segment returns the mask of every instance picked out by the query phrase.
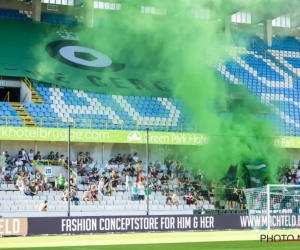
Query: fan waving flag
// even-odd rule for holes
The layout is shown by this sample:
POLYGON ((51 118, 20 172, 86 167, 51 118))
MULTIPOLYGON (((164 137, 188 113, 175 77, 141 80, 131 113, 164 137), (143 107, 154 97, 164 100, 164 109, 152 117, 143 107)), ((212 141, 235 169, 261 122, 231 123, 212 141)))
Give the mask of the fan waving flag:
POLYGON ((261 163, 257 164, 245 164, 246 171, 244 175, 243 176, 243 180, 245 181, 247 189, 248 188, 252 188, 259 187, 263 186, 263 174, 267 172, 267 168, 265 164, 261 163))
POLYGON ((236 176, 237 170, 237 164, 236 166, 232 165, 231 164, 227 172, 227 173, 224 177, 219 180, 219 182, 223 184, 223 185, 227 185, 232 186, 230 185, 235 185, 237 180, 236 176))

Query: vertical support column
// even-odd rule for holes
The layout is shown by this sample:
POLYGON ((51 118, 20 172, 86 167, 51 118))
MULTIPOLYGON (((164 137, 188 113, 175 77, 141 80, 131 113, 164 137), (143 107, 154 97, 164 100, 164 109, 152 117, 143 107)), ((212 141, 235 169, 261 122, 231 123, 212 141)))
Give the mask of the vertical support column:
POLYGON ((35 21, 40 22, 41 20, 41 11, 42 7, 41 0, 33 0, 32 3, 32 17, 33 21, 35 21))
POLYGON ((265 20, 263 24, 264 32, 264 41, 268 46, 272 46, 272 20, 265 20))
POLYGON ((230 41, 231 33, 231 16, 225 16, 224 19, 225 32, 225 36, 226 42, 229 42, 230 41))
POLYGON ((94 25, 94 1, 89 0, 84 2, 84 22, 86 27, 88 27, 92 28, 94 25))

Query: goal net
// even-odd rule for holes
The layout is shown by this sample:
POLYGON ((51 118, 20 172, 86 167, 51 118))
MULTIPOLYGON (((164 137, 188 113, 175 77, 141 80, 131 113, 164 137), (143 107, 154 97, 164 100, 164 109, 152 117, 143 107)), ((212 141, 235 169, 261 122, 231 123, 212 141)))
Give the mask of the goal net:
POLYGON ((249 225, 254 229, 285 229, 300 228, 300 211, 299 207, 300 193, 300 186, 294 185, 268 185, 263 187, 257 188, 247 189, 243 191, 246 197, 249 214, 249 225))

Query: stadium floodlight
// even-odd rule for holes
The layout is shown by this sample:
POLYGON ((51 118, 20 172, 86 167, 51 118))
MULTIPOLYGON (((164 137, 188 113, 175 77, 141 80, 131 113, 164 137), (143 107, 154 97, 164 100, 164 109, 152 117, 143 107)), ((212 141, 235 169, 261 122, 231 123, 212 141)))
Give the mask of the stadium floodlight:
POLYGON ((246 196, 248 207, 249 212, 248 223, 251 228, 260 230, 265 229, 269 230, 276 229, 300 229, 300 210, 299 206, 300 196, 299 192, 300 186, 296 185, 277 185, 273 184, 257 188, 247 189, 244 192, 246 196))

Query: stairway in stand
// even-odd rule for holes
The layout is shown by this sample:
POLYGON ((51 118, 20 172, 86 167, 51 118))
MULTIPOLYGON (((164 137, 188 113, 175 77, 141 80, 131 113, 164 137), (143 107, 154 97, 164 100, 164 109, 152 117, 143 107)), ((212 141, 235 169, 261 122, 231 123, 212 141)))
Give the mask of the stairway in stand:
POLYGON ((33 103, 40 104, 44 104, 44 102, 37 91, 34 88, 31 83, 29 79, 25 77, 25 78, 22 79, 25 84, 26 84, 29 89, 31 93, 31 99, 33 103))
POLYGON ((25 126, 29 126, 34 127, 37 125, 32 116, 30 116, 30 115, 26 109, 21 103, 17 102, 10 102, 11 105, 18 114, 21 119, 22 119, 25 126))

